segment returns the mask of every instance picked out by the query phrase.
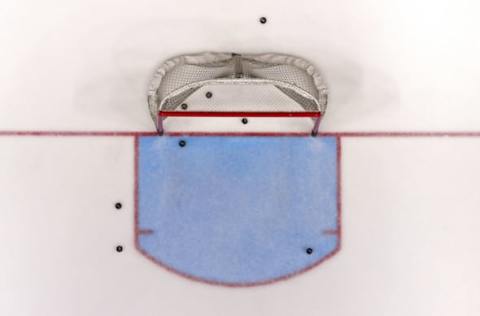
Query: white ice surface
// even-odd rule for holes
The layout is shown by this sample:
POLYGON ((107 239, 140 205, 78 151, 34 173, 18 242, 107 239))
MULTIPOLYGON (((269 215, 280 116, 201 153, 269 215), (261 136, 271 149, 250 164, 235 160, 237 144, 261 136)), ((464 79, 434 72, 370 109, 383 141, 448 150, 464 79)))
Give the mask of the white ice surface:
MULTIPOLYGON (((262 315, 401 316, 446 315, 473 316, 480 315, 480 211, 480 138, 343 138, 343 248, 332 260, 298 277, 272 285, 245 289, 228 289, 188 281, 153 265, 133 249, 133 139, 100 137, 1 137, 0 142, 0 316, 60 315, 262 315), (113 251, 118 242, 126 246, 122 255, 113 251), (118 199, 125 205, 121 212, 112 209, 118 199)), ((480 3, 473 1, 378 1, 273 1, 189 0, 169 1, 51 1, 4 0, 0 9, 0 130, 152 131, 154 127, 147 110, 146 91, 152 71, 163 60, 174 55, 207 50, 261 53, 271 51, 295 54, 313 61, 323 72, 330 89, 329 107, 321 129, 328 131, 480 131, 480 39, 480 3), (263 26, 256 21, 265 14, 269 22, 263 26)))
POLYGON ((147 111, 146 92, 151 75, 160 62, 174 55, 208 50, 258 53, 272 51, 298 55, 314 62, 323 73, 330 90, 329 108, 322 126, 323 130, 478 130, 480 125, 480 70, 479 55, 480 3, 472 0, 446 1, 385 0, 347 1, 285 1, 271 0, 245 1, 205 0, 200 2, 191 0, 164 1, 142 0, 134 1, 92 0, 72 1, 48 0, 42 1, 4 0, 0 12, 0 123, 1 129, 150 130, 154 128, 147 111), (268 22, 264 25, 258 23, 259 16, 267 16, 268 22))
POLYGON ((1 210, 0 233, 2 248, 0 255, 0 315, 7 315, 232 315, 323 315, 348 316, 353 315, 396 316, 451 315, 476 316, 480 311, 480 255, 478 249, 480 217, 477 189, 480 185, 480 139, 443 138, 389 139, 345 139, 343 146, 343 249, 332 259, 303 275, 271 285, 244 289, 233 289, 207 285, 187 280, 154 265, 133 249, 133 141, 129 138, 74 138, 1 138, 2 160, 0 167, 1 210), (118 243, 125 245, 123 254, 115 253, 114 246, 118 243), (119 199, 125 206, 121 211, 114 210, 113 205, 119 199))

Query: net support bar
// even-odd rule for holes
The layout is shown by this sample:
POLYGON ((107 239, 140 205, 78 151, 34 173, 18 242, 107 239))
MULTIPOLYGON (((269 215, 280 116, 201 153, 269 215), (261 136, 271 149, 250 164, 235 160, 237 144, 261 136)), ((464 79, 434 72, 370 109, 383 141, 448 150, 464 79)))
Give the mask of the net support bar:
POLYGON ((311 133, 312 137, 317 135, 321 118, 322 117, 320 112, 232 112, 234 111, 216 112, 190 111, 191 112, 169 111, 159 111, 158 114, 157 125, 157 129, 160 135, 164 135, 163 120, 169 117, 247 117, 263 117, 267 118, 269 117, 273 118, 284 117, 290 117, 295 118, 308 117, 314 119, 314 125, 311 133))

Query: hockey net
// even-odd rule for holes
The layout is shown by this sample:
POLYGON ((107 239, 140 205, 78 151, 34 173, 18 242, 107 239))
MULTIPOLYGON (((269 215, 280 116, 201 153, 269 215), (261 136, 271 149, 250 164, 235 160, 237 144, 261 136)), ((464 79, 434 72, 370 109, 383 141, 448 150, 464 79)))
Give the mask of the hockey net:
POLYGON ((158 68, 149 89, 148 98, 150 112, 160 134, 270 134, 274 135, 285 134, 316 134, 320 120, 326 109, 327 101, 327 89, 319 73, 309 62, 296 57, 277 54, 243 55, 228 53, 205 53, 201 54, 178 56, 167 61, 158 68))

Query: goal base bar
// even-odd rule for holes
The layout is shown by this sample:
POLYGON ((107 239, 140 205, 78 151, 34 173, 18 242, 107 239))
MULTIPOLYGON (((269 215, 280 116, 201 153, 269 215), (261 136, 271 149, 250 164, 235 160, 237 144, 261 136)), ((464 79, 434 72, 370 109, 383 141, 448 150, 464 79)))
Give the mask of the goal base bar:
POLYGON ((320 112, 236 112, 230 111, 216 112, 194 111, 187 112, 173 111, 158 111, 157 128, 159 135, 197 135, 201 136, 214 135, 221 135, 225 136, 229 135, 258 136, 305 136, 307 135, 316 136, 318 133, 319 126, 322 116, 320 112), (163 122, 167 117, 246 117, 244 118, 253 117, 276 118, 284 117, 290 118, 312 118, 314 121, 314 125, 310 133, 289 133, 250 132, 234 132, 230 133, 206 132, 194 132, 178 133, 180 132, 165 133, 163 122))

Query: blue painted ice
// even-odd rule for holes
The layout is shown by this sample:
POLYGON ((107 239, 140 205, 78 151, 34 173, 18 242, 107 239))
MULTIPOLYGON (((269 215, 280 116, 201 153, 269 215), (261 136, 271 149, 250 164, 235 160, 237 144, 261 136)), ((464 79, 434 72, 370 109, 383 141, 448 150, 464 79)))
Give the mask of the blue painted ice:
POLYGON ((313 265, 333 252, 339 241, 337 235, 330 232, 337 230, 337 216, 336 141, 334 137, 152 137, 140 137, 139 150, 139 229, 149 229, 154 233, 139 235, 139 246, 157 261, 183 274, 208 281, 237 284, 265 282, 290 275, 313 265), (184 147, 179 146, 180 139, 187 141, 184 147), (305 253, 308 247, 314 249, 312 254, 305 253))

